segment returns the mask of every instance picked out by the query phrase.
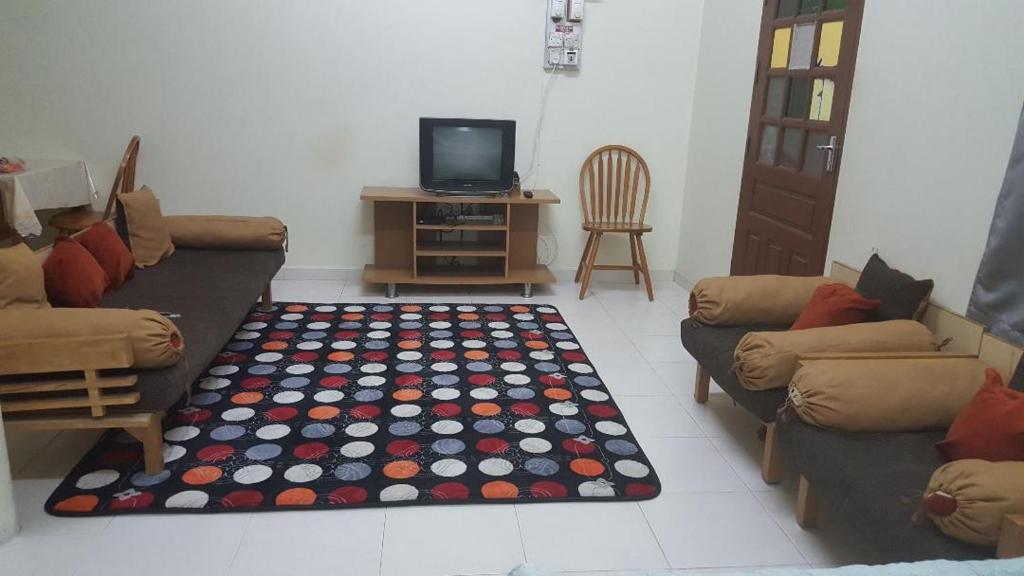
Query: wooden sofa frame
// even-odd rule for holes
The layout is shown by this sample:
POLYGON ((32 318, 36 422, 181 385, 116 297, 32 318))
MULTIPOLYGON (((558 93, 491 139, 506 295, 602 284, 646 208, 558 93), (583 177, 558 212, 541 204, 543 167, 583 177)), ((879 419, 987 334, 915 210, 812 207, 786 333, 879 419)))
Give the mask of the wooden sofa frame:
MULTIPOLYGON (((0 406, 7 426, 29 430, 58 429, 123 429, 142 442, 146 474, 159 474, 164 468, 162 426, 165 414, 161 412, 120 410, 111 414, 108 408, 132 406, 140 400, 140 393, 133 389, 138 379, 137 375, 104 376, 102 371, 130 368, 135 361, 127 334, 74 338, 53 338, 36 340, 0 341, 0 376, 14 377, 12 382, 0 383, 0 406)), ((260 299, 260 310, 269 311, 272 305, 272 292, 269 282, 260 299)), ((36 251, 37 258, 43 262, 53 248, 49 246, 36 251)), ((105 222, 114 227, 116 217, 105 222)))

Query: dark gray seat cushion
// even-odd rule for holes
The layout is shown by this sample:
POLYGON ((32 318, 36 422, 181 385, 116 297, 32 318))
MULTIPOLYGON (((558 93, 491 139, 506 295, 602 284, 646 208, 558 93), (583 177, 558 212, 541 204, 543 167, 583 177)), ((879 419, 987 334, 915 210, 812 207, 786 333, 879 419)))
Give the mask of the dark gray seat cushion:
POLYGON ((765 422, 774 422, 777 410, 787 399, 787 391, 783 389, 760 391, 751 391, 742 387, 732 371, 735 348, 745 334, 752 331, 774 331, 785 330, 789 327, 779 326, 713 326, 701 324, 685 318, 681 323, 681 339, 684 347, 710 374, 714 381, 741 406, 765 422))
POLYGON ((118 408, 123 412, 163 411, 173 407, 229 340, 285 260, 284 251, 200 250, 179 248, 170 258, 152 267, 135 271, 135 276, 119 290, 106 295, 101 305, 105 308, 142 308, 182 315, 172 320, 182 333, 185 345, 185 354, 177 364, 163 369, 135 371, 140 377, 136 388, 142 394, 139 404, 118 408))
POLYGON ((932 559, 971 559, 992 557, 995 551, 961 542, 944 535, 920 512, 923 492, 933 472, 945 462, 935 449, 935 443, 944 437, 944 432, 866 434, 826 430, 803 423, 795 414, 788 414, 777 422, 777 432, 783 456, 789 469, 807 477, 822 502, 837 516, 833 521, 845 521, 853 526, 884 562, 913 561, 932 559))

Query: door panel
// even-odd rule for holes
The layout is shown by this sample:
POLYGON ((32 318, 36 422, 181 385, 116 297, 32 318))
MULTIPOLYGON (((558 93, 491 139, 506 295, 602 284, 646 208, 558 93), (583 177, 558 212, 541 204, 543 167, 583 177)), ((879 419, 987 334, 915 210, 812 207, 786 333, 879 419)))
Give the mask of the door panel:
POLYGON ((766 0, 764 7, 735 236, 732 263, 732 274, 767 274, 818 275, 824 272, 831 221, 863 10, 863 0, 766 0))

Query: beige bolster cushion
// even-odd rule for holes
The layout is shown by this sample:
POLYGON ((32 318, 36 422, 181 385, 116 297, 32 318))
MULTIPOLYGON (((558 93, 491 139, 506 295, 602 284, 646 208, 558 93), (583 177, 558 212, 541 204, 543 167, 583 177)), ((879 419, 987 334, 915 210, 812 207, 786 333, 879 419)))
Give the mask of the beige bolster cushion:
POLYGON ((690 294, 690 317, 703 324, 716 325, 766 324, 790 325, 796 320, 819 286, 838 281, 827 277, 806 277, 767 275, 704 278, 697 282, 690 294))
POLYGON ((928 359, 844 360, 819 360, 802 363, 789 386, 790 405, 803 421, 820 427, 857 432, 895 432, 946 429, 952 424, 959 411, 970 402, 986 380, 986 363, 970 358, 928 359))
POLYGON ((797 368, 799 355, 805 353, 842 352, 918 352, 935 351, 937 347, 934 335, 923 324, 910 320, 887 321, 789 331, 767 332, 750 332, 741 339, 734 352, 734 368, 741 386, 751 390, 762 390, 785 387, 789 384, 797 368))
POLYGON ((1024 461, 991 462, 980 460, 958 460, 944 465, 934 472, 925 491, 925 507, 928 515, 942 532, 954 538, 978 545, 994 546, 999 542, 1004 516, 1024 513, 1024 461))
POLYGON ((280 250, 286 238, 286 228, 281 221, 273 217, 201 216, 167 216, 165 219, 174 245, 178 247, 218 249, 267 250, 280 250))
POLYGON ((38 310, 0 310, 0 341, 18 341, 57 338, 76 338, 127 334, 130 340, 134 357, 133 368, 159 368, 173 365, 181 358, 184 348, 182 334, 172 322, 157 312, 149 310, 64 308, 53 308, 38 310))

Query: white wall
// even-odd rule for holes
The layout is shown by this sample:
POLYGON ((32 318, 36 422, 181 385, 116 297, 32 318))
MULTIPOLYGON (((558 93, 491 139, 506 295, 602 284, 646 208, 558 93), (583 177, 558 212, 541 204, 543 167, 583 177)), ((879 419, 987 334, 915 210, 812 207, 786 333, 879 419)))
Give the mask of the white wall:
MULTIPOLYGON (((0 22, 0 154, 88 159, 99 187, 107 188, 129 135, 143 136, 138 181, 155 188, 167 213, 277 214, 289 223, 293 243, 288 265, 357 268, 370 260, 371 213, 357 199, 362 185, 415 185, 418 181, 417 120, 421 115, 508 118, 519 120, 518 169, 526 173, 545 75, 541 65, 545 0, 412 0, 220 1, 133 2, 129 0, 54 1, 14 0, 6 2, 0 22)), ((582 71, 554 79, 544 133, 540 185, 556 190, 565 204, 547 210, 546 224, 559 240, 558 268, 574 268, 582 246, 576 183, 580 163, 594 147, 618 142, 638 148, 651 164, 655 186, 650 211, 655 230, 648 249, 653 269, 674 268, 703 0, 593 0, 589 2, 582 71)))
MULTIPOLYGON (((829 258, 861 266, 874 248, 892 264, 915 276, 935 278, 934 300, 959 312, 965 311, 1003 175, 1024 95, 1024 4, 1018 0, 988 0, 974 4, 955 1, 903 0, 866 2, 849 122, 835 208, 829 258)), ((706 6, 694 114, 677 272, 688 279, 728 273, 750 94, 760 1, 710 3, 706 6)))

